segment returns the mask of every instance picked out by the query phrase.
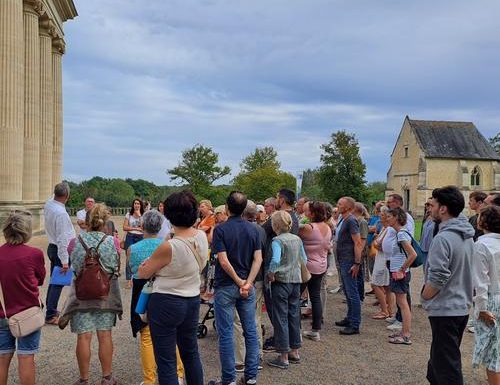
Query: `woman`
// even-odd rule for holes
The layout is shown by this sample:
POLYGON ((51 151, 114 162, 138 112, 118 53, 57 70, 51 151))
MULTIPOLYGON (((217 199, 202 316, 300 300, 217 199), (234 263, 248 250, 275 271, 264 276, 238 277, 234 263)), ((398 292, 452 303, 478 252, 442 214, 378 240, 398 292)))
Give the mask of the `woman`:
POLYGON ((119 265, 119 260, 112 237, 105 234, 105 225, 110 216, 108 208, 102 204, 96 204, 87 214, 86 224, 88 232, 80 234, 81 238, 77 240, 74 249, 71 254, 72 267, 76 276, 82 272, 85 261, 86 252, 82 242, 89 248, 98 246, 101 267, 110 275, 110 290, 107 299, 76 300, 74 279, 64 312, 59 322, 60 328, 64 328, 69 320, 71 327, 71 331, 77 335, 76 353, 80 374, 80 378, 73 385, 85 385, 89 383, 89 371, 91 352, 91 341, 93 333, 96 332, 99 345, 99 356, 102 372, 101 385, 117 385, 117 380, 112 374, 113 343, 111 330, 115 326, 117 314, 121 319, 122 306, 117 277, 119 265))
POLYGON ((212 204, 210 200, 201 200, 200 202, 199 209, 201 217, 201 220, 197 226, 198 229, 204 231, 207 237, 208 243, 211 244, 213 234, 213 230, 215 226, 215 217, 212 204))
MULTIPOLYGON (((126 251, 133 244, 143 239, 142 218, 145 211, 144 206, 142 200, 136 198, 133 202, 129 212, 126 214, 123 225, 123 229, 126 233, 126 236, 124 244, 124 250, 126 251)), ((126 272, 127 288, 132 288, 132 275, 128 261, 126 263, 126 272)))
POLYGON ((160 385, 177 385, 176 344, 179 346, 180 354, 185 370, 187 385, 203 385, 203 372, 198 349, 197 334, 200 300, 200 271, 204 267, 208 253, 208 244, 206 235, 203 231, 193 228, 198 216, 198 205, 195 197, 191 192, 186 190, 169 195, 165 202, 166 215, 173 227, 175 237, 161 244, 154 252, 138 269, 138 279, 148 279, 155 274, 153 293, 150 298, 148 309, 148 317, 158 371, 158 380, 160 385))
MULTIPOLYGON (((143 223, 144 239, 130 246, 128 252, 130 255, 130 265, 133 277, 133 283, 131 303, 130 309, 132 334, 136 338, 138 331, 140 334, 140 350, 143 373, 143 385, 152 385, 156 383, 156 367, 150 330, 148 324, 143 322, 135 310, 141 291, 148 280, 138 278, 137 273, 139 266, 149 257, 164 240, 157 237, 158 232, 161 230, 164 216, 155 210, 150 210, 145 213, 143 217, 143 223)), ((179 383, 184 376, 182 363, 178 368, 179 383)))
POLYGON ((327 269, 327 256, 330 246, 332 234, 330 226, 325 222, 326 216, 326 209, 324 203, 316 201, 309 201, 304 204, 304 212, 310 223, 306 224, 299 229, 299 237, 302 239, 307 257, 307 268, 311 274, 311 279, 306 283, 302 284, 301 292, 307 287, 312 307, 313 322, 311 331, 304 331, 303 335, 307 338, 316 341, 320 340, 319 330, 321 330, 322 318, 322 308, 320 291, 323 277, 327 269))
POLYGON ((389 337, 389 342, 395 344, 411 345, 411 311, 407 299, 407 295, 411 278, 410 267, 417 255, 411 244, 411 236, 406 229, 407 217, 405 211, 400 208, 394 208, 387 211, 387 225, 392 227, 396 232, 396 242, 393 242, 393 246, 389 261, 390 281, 390 290, 396 295, 396 302, 401 310, 402 318, 402 332, 389 337))
POLYGON ((498 323, 500 319, 500 206, 487 206, 480 211, 477 227, 485 233, 477 239, 473 261, 473 270, 476 295, 474 299, 475 305, 475 343, 473 355, 473 363, 476 368, 481 364, 485 366, 489 385, 500 385, 500 327, 498 323))
POLYGON ((371 278, 371 284, 380 307, 380 311, 370 318, 379 320, 388 318, 392 315, 392 311, 387 300, 388 297, 390 278, 389 270, 387 268, 387 261, 386 254, 391 255, 385 252, 390 250, 391 254, 393 246, 392 243, 386 244, 384 248, 384 240, 394 239, 395 230, 387 224, 387 215, 388 207, 382 205, 379 210, 380 221, 383 227, 378 235, 375 236, 373 242, 377 251, 374 261, 373 272, 371 278))
POLYGON ((272 295, 273 310, 272 314, 274 330, 274 343, 279 356, 266 362, 269 366, 287 369, 290 362, 300 363, 299 349, 301 345, 300 326, 300 294, 301 272, 301 263, 306 263, 307 261, 302 241, 299 237, 290 233, 292 225, 292 217, 285 211, 280 210, 273 213, 271 217, 272 230, 278 235, 272 239, 272 257, 267 278, 270 283, 272 295))
POLYGON ((158 212, 161 214, 162 218, 162 225, 160 230, 157 235, 157 238, 164 240, 168 239, 170 237, 172 229, 171 230, 171 225, 167 218, 165 216, 164 208, 164 204, 165 203, 161 202, 158 205, 158 212))
POLYGON ((18 368, 19 377, 21 385, 35 385, 35 364, 34 355, 39 351, 41 328, 29 335, 18 338, 13 337, 5 318, 9 317, 34 306, 40 306, 39 288, 43 283, 46 273, 44 265, 44 256, 41 250, 26 245, 32 235, 32 221, 30 212, 13 212, 6 218, 2 229, 5 240, 5 244, 0 247, 0 283, 3 290, 4 304, 0 309, 0 385, 7 384, 10 363, 17 346, 18 368))

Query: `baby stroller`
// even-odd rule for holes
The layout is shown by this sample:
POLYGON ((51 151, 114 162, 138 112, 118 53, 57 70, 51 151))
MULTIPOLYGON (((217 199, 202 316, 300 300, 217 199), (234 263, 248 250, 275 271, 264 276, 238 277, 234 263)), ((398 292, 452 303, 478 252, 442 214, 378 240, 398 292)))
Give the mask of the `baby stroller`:
POLYGON ((209 259, 206 266, 204 270, 205 282, 205 291, 201 297, 201 304, 207 306, 207 309, 198 325, 197 336, 199 338, 203 338, 207 335, 208 329, 205 323, 209 320, 214 320, 212 323, 213 329, 216 330, 213 298, 214 290, 215 266, 217 258, 215 253, 210 253, 209 259))

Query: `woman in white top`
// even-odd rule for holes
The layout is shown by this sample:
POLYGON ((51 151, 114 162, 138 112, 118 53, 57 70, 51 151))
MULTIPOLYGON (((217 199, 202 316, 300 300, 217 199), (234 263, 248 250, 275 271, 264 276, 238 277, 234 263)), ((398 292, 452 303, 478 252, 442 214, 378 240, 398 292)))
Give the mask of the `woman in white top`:
MULTIPOLYGON (((126 214, 123 225, 123 230, 126 234, 124 245, 124 249, 126 252, 131 245, 136 243, 143 239, 143 222, 142 217, 144 213, 144 205, 142 200, 136 198, 133 202, 129 212, 126 214)), ((132 288, 132 273, 127 259, 126 268, 126 272, 127 288, 132 288)))
POLYGON ((474 283, 476 294, 474 298, 475 306, 475 343, 473 355, 473 363, 477 368, 480 364, 485 365, 489 384, 500 384, 500 327, 498 323, 500 316, 500 206, 487 206, 481 210, 478 220, 478 229, 483 230, 484 235, 480 236, 475 244, 473 262, 474 283))
POLYGON ((185 369, 186 381, 187 385, 203 385, 203 372, 197 344, 197 334, 200 300, 200 271, 204 267, 208 253, 208 244, 205 232, 192 228, 198 216, 198 204, 193 194, 188 191, 181 191, 170 195, 165 201, 165 210, 167 218, 172 225, 175 237, 161 244, 147 261, 139 267, 138 274, 139 278, 149 278, 154 275, 153 293, 148 304, 148 317, 158 371, 158 379, 160 384, 174 384, 177 380, 176 353, 176 343, 179 348, 181 358, 185 369))

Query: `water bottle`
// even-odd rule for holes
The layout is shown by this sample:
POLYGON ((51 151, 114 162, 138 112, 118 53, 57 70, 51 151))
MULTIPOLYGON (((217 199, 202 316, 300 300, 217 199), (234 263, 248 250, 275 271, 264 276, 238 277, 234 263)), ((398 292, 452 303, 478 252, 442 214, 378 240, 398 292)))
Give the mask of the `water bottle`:
POLYGON ((140 315, 146 313, 149 300, 153 290, 153 282, 149 281, 151 282, 146 283, 143 288, 140 294, 135 310, 136 313, 140 315))

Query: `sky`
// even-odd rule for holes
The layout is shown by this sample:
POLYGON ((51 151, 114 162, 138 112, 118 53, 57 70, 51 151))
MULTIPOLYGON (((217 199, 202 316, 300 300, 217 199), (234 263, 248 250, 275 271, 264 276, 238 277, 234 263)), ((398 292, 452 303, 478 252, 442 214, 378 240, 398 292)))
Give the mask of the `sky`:
POLYGON ((145 179, 160 185, 173 184, 165 171, 179 164, 182 151, 198 144, 212 147, 219 155, 220 165, 230 165, 233 173, 220 182, 227 182, 238 173, 240 161, 257 147, 272 146, 276 149, 283 169, 294 174, 320 165, 321 145, 329 141, 333 132, 343 130, 354 133, 359 142, 361 156, 367 167, 366 180, 371 181, 385 180, 392 150, 406 115, 413 119, 472 121, 484 136, 491 137, 500 131, 500 24, 496 15, 500 14, 500 1, 421 1, 227 0, 74 0, 79 16, 65 23, 66 52, 63 67, 64 117, 64 178, 77 182, 96 176, 145 179))

